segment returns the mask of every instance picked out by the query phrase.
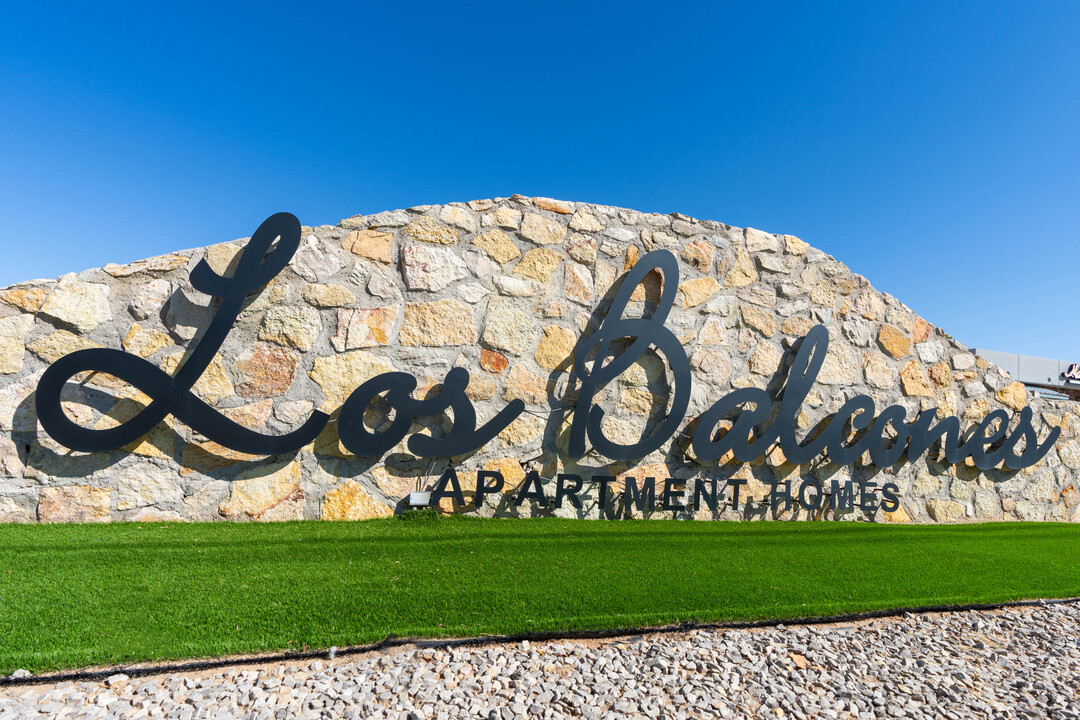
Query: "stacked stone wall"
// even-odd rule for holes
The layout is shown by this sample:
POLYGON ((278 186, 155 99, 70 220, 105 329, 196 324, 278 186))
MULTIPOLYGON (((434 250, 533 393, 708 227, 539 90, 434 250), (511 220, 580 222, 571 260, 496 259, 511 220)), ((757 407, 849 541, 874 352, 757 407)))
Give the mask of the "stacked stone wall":
MULTIPOLYGON (((922 523, 979 520, 1077 520, 1080 412, 1076 404, 1033 398, 1023 386, 842 264, 797 238, 709 221, 549 199, 518 196, 353 216, 334 226, 304 228, 301 246, 287 269, 248 302, 220 351, 193 392, 236 422, 267 433, 283 433, 300 425, 313 409, 335 412, 352 390, 377 373, 398 369, 418 377, 417 397, 435 391, 448 370, 461 365, 472 374, 468 391, 482 423, 518 397, 528 410, 479 452, 453 461, 465 489, 466 507, 443 501, 446 510, 491 515, 598 516, 594 491, 582 507, 555 510, 490 495, 480 508, 472 504, 477 469, 499 470, 513 487, 532 469, 547 479, 560 472, 619 476, 611 491, 616 515, 637 514, 620 499, 625 476, 745 481, 740 508, 652 513, 653 517, 739 518, 806 518, 802 509, 772 511, 765 499, 774 483, 809 478, 897 483, 902 505, 895 511, 818 511, 812 517, 922 523), (681 259, 677 302, 666 324, 684 345, 692 368, 693 387, 687 422, 737 387, 780 391, 798 340, 816 323, 830 330, 829 355, 797 422, 807 432, 856 394, 870 394, 880 408, 898 402, 912 415, 927 407, 974 425, 993 409, 1033 407, 1040 437, 1059 425, 1063 434, 1047 458, 1024 471, 978 471, 970 462, 951 466, 933 454, 885 469, 862 462, 839 468, 823 456, 803 466, 790 465, 777 445, 759 461, 695 463, 685 432, 637 463, 612 463, 592 452, 576 463, 567 455, 568 408, 575 391, 570 359, 581 337, 596 329, 621 277, 646 251, 667 248, 681 259)), ((429 488, 451 461, 416 458, 402 444, 381 458, 355 458, 340 445, 333 421, 316 441, 294 455, 267 458, 243 455, 212 443, 171 418, 122 451, 89 454, 66 450, 42 431, 34 414, 33 390, 47 364, 74 350, 90 347, 122 348, 173 373, 209 321, 214 303, 191 287, 189 273, 202 258, 223 275, 235 266, 244 241, 237 241, 0 289, 0 521, 57 522, 343 519, 386 516, 402 509, 409 491, 429 488)), ((608 437, 634 439, 664 411, 673 379, 662 355, 646 354, 598 396, 608 437)), ((99 373, 69 384, 64 399, 67 413, 83 426, 106 429, 133 417, 150 399, 116 379, 99 373)), ((443 434, 453 421, 446 415, 418 421, 413 430, 443 434)), ((654 290, 646 281, 627 312, 643 313, 654 290)), ((373 428, 387 421, 377 405, 368 414, 373 428)))

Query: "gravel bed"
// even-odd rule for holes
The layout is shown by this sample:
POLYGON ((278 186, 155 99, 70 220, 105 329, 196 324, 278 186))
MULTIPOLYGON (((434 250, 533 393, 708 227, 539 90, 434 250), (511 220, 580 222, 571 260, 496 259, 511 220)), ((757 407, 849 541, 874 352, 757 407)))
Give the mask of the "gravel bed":
POLYGON ((1080 718, 1080 605, 1070 604, 993 611, 914 616, 847 625, 691 632, 602 641, 502 645, 462 649, 401 648, 393 653, 140 678, 115 676, 104 682, 82 682, 0 689, 0 720, 29 717, 72 718, 401 718, 497 718, 778 718, 1080 718))

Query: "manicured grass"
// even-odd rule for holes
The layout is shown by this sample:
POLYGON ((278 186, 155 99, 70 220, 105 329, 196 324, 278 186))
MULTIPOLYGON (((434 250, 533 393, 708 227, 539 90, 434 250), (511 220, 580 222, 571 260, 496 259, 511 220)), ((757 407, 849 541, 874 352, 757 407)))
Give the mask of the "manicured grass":
POLYGON ((343 523, 2 526, 0 539, 0 673, 23 667, 34 671, 90 665, 364 643, 387 636, 454 636, 739 619, 784 618, 886 608, 1080 595, 1080 527, 1061 524, 999 524, 948 526, 886 526, 852 523, 502 520, 453 517, 431 522, 389 520, 343 523))

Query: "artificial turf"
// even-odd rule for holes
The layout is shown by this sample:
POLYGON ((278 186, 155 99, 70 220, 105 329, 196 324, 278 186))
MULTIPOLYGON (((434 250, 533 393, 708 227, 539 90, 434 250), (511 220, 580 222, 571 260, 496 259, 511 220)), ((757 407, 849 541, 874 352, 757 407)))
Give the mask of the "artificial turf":
POLYGON ((898 607, 1080 596, 1080 527, 1063 524, 1012 523, 948 526, 892 526, 845 522, 693 522, 662 520, 578 521, 555 519, 489 519, 450 517, 424 522, 390 519, 360 522, 67 525, 1 526, 0 536, 0 674, 22 667, 36 671, 93 665, 365 643, 388 636, 456 636, 665 624, 674 622, 799 617, 898 607))

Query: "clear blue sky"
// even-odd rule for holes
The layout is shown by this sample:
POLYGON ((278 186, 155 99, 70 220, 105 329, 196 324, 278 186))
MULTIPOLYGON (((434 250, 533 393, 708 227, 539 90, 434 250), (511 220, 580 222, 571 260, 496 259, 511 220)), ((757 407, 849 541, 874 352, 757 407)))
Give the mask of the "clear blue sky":
POLYGON ((1080 361, 1078 262, 1080 210, 1080 3, 984 2, 822 3, 395 3, 181 4, 7 3, 0 26, 0 285, 247 236, 267 214, 287 209, 312 226, 387 208, 524 193, 690 215, 799 236, 839 259, 969 345, 1080 361))

